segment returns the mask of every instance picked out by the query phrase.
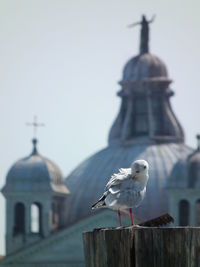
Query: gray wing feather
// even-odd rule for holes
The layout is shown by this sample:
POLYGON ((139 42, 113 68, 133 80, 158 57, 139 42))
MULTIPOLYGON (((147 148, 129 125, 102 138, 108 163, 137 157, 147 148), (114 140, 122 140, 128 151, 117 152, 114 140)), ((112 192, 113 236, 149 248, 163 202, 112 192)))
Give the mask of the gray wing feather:
POLYGON ((128 188, 117 193, 113 194, 110 191, 110 194, 108 194, 105 200, 106 205, 109 206, 113 206, 118 205, 126 207, 137 207, 143 199, 145 195, 146 191, 146 186, 142 191, 138 190, 137 185, 135 189, 135 190, 128 188))
POLYGON ((104 194, 105 198, 105 202, 106 206, 115 207, 123 207, 121 208, 127 207, 125 208, 132 207, 137 207, 145 196, 146 188, 143 184, 139 182, 132 179, 131 170, 132 169, 120 169, 118 173, 112 175, 106 186, 104 194))
POLYGON ((131 174, 131 170, 130 168, 126 169, 121 168, 119 171, 119 173, 113 174, 108 182, 106 186, 106 190, 108 190, 112 187, 120 184, 125 180, 130 178, 131 174))

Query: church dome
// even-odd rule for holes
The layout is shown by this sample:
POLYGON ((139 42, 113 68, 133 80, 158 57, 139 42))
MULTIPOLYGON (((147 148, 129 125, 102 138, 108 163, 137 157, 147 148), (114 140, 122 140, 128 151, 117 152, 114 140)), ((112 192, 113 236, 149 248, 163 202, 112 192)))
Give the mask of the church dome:
POLYGON ((170 102, 170 98, 173 94, 170 90, 169 85, 171 81, 167 79, 167 70, 165 65, 161 60, 149 53, 148 48, 148 25, 150 22, 143 16, 142 21, 136 24, 141 24, 141 45, 140 54, 129 61, 124 68, 123 79, 121 84, 122 88, 118 95, 121 99, 121 105, 117 116, 110 130, 108 147, 100 151, 87 159, 74 170, 66 179, 66 183, 71 193, 67 201, 66 217, 67 223, 72 223, 82 218, 91 214, 91 206, 102 195, 105 186, 112 174, 118 172, 119 168, 129 168, 132 162, 137 159, 144 159, 149 163, 150 169, 150 176, 147 188, 147 194, 140 208, 136 210, 136 215, 140 218, 145 219, 154 217, 168 211, 168 197, 165 189, 173 166, 181 159, 187 158, 192 150, 184 144, 184 133, 181 125, 175 115, 170 102))
POLYGON ((12 166, 8 172, 6 179, 6 184, 4 188, 3 187, 3 192, 12 192, 16 191, 23 192, 28 192, 32 191, 38 192, 42 191, 43 192, 49 191, 67 194, 68 190, 64 184, 64 180, 60 170, 56 164, 50 160, 40 155, 37 150, 36 143, 37 145, 37 140, 33 138, 33 151, 29 156, 19 160, 12 166))
POLYGON ((70 174, 66 180, 66 184, 71 193, 67 201, 67 206, 66 215, 69 224, 81 218, 91 214, 91 207, 103 193, 104 192, 104 188, 110 177, 113 173, 118 172, 119 168, 129 168, 132 162, 137 159, 144 159, 149 163, 150 169, 150 176, 147 188, 147 194, 140 208, 136 212, 137 216, 144 219, 144 217, 149 218, 153 216, 159 215, 167 211, 167 197, 164 189, 166 185, 168 177, 175 163, 180 159, 188 156, 191 152, 190 148, 183 144, 144 144, 120 145, 110 146, 100 151, 84 161, 70 174))
POLYGON ((200 135, 197 135, 198 143, 198 147, 195 152, 190 155, 188 159, 188 186, 191 187, 200 187, 200 135))
POLYGON ((187 188, 188 184, 188 176, 187 178, 188 171, 188 167, 186 159, 188 157, 181 159, 177 161, 175 165, 173 167, 168 180, 166 187, 167 189, 186 188, 187 188))
POLYGON ((156 56, 152 54, 148 53, 144 53, 130 59, 125 66, 123 72, 123 77, 122 82, 132 82, 148 80, 164 80, 168 79, 167 69, 165 63, 156 56))
POLYGON ((197 135, 198 142, 198 146, 196 150, 189 154, 187 158, 179 160, 174 167, 171 173, 168 183, 167 187, 170 188, 199 188, 200 186, 200 135, 197 135))

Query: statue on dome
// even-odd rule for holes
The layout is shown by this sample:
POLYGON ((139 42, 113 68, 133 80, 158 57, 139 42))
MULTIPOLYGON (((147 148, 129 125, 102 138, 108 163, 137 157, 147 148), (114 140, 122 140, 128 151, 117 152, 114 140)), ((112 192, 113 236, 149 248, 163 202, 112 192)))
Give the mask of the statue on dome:
POLYGON ((129 27, 133 27, 137 25, 141 25, 142 26, 141 29, 140 46, 140 54, 147 53, 148 53, 149 49, 148 47, 149 39, 149 24, 153 22, 155 18, 155 15, 153 16, 151 20, 147 20, 145 15, 142 15, 142 20, 139 22, 134 23, 128 26, 129 27))

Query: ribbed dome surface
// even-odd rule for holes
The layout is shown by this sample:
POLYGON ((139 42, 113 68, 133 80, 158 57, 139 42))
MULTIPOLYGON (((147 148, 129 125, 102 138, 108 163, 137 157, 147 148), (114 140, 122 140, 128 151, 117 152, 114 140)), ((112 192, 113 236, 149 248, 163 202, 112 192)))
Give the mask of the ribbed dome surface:
POLYGON ((156 56, 149 53, 145 53, 132 58, 127 63, 124 68, 123 73, 123 77, 122 81, 125 82, 130 82, 146 80, 150 79, 154 79, 158 80, 158 79, 162 80, 162 79, 166 80, 168 75, 166 65, 156 56))
POLYGON ((55 163, 37 153, 32 153, 31 155, 16 162, 10 169, 7 175, 6 180, 6 184, 3 191, 22 191, 28 192, 33 191, 37 192, 44 191, 49 191, 49 190, 57 192, 64 193, 68 192, 68 191, 64 183, 63 177, 60 170, 55 163))
POLYGON ((147 189, 147 194, 144 201, 141 206, 137 211, 137 215, 142 218, 146 217, 146 218, 158 215, 163 212, 167 211, 167 197, 165 191, 163 190, 166 185, 168 177, 174 164, 181 158, 187 157, 190 152, 191 154, 191 149, 183 144, 178 144, 173 143, 169 144, 151 145, 144 144, 124 146, 117 145, 115 146, 110 146, 102 150, 86 160, 81 164, 70 174, 66 180, 66 184, 71 193, 67 201, 67 205, 66 215, 69 224, 91 213, 91 206, 102 194, 105 186, 112 173, 117 172, 120 167, 125 168, 130 167, 131 162, 137 159, 144 159, 148 161, 150 166, 150 177, 147 189))
POLYGON ((167 186, 169 188, 200 188, 200 150, 196 150, 196 151, 191 153, 187 158, 179 160, 175 165, 172 170, 167 186))
POLYGON ((191 187, 199 188, 200 186, 200 150, 198 149, 189 157, 188 164, 188 186, 191 187))
POLYGON ((172 170, 167 183, 167 188, 187 188, 188 186, 188 166, 186 160, 187 159, 181 159, 175 164, 172 170))

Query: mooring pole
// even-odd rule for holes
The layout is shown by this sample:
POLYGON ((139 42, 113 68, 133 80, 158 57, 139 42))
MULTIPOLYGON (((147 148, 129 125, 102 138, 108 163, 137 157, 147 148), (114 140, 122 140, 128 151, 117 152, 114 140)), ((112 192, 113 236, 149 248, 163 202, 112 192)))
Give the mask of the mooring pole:
POLYGON ((84 247, 86 267, 200 267, 200 227, 173 227, 169 228, 153 227, 128 227, 127 228, 105 229, 95 230, 91 232, 87 232, 83 234, 84 247))

